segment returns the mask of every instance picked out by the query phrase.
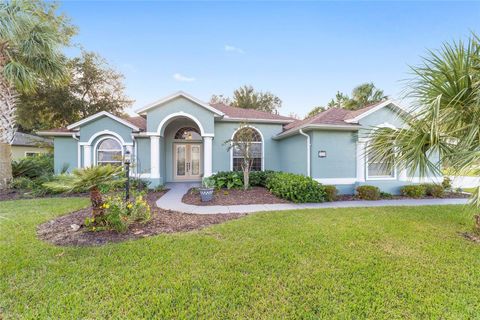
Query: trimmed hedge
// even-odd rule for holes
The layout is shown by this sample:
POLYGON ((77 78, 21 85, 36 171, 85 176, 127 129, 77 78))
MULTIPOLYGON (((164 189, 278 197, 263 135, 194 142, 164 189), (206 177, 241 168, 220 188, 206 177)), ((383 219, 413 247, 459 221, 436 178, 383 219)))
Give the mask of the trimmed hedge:
POLYGON ((326 195, 325 196, 325 201, 329 202, 336 201, 337 199, 338 192, 337 188, 333 185, 326 185, 324 186, 326 195))
MULTIPOLYGON (((243 188, 243 171, 225 171, 219 172, 210 177, 215 181, 215 186, 217 189, 224 188, 230 189, 243 188)), ((266 187, 266 182, 269 176, 275 173, 274 171, 270 170, 263 171, 254 171, 250 172, 249 177, 249 183, 250 187, 258 186, 262 187, 266 187)))
POLYGON ((316 181, 309 177, 290 173, 277 172, 270 175, 266 183, 267 188, 275 195, 279 197, 296 203, 317 202, 324 202, 326 195, 325 187, 316 181))
POLYGON ((380 189, 378 187, 369 185, 364 185, 356 188, 357 197, 360 199, 365 200, 379 200, 381 195, 380 189))
POLYGON ((441 185, 430 183, 432 184, 423 184, 424 188, 425 186, 426 191, 425 191, 427 196, 432 196, 436 198, 443 198, 445 191, 443 186, 441 185))
POLYGON ((409 185, 402 187, 401 190, 402 195, 413 198, 421 198, 425 196, 427 188, 426 189, 425 185, 409 185))

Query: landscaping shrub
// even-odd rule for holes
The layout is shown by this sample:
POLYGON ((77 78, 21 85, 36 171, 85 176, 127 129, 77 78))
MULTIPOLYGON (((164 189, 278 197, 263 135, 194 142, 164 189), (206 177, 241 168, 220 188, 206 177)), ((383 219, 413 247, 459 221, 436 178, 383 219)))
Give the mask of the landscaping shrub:
POLYGON ((234 171, 231 171, 227 172, 219 172, 214 175, 211 176, 211 177, 215 183, 215 187, 219 189, 222 188, 232 189, 233 188, 239 188, 243 187, 243 174, 242 172, 234 171))
POLYGON ((338 191, 336 187, 332 185, 326 185, 324 186, 326 195, 325 196, 325 201, 331 202, 332 201, 336 201, 337 199, 338 191))
POLYGON ((444 189, 445 190, 451 190, 452 188, 451 179, 448 177, 444 177, 444 178, 442 182, 442 186, 444 189))
POLYGON ((266 187, 266 183, 268 178, 273 174, 275 173, 274 171, 270 170, 266 170, 264 171, 251 171, 249 175, 249 183, 251 187, 255 186, 266 187))
POLYGON ((26 195, 29 195, 34 197, 39 196, 43 196, 49 194, 55 194, 59 192, 46 188, 43 184, 52 181, 55 177, 52 175, 44 175, 36 178, 31 178, 24 176, 14 178, 11 182, 10 185, 11 188, 22 192, 26 195))
POLYGON ((443 186, 441 185, 435 184, 431 183, 433 184, 423 184, 423 185, 425 188, 425 192, 427 196, 432 196, 436 198, 443 198, 445 191, 443 186))
POLYGON ((393 195, 387 192, 380 192, 380 198, 383 199, 393 199, 393 195))
POLYGON ((369 185, 364 185, 356 188, 357 196, 359 199, 366 200, 379 200, 381 195, 380 190, 378 187, 369 185))
POLYGON ((296 203, 315 202, 324 202, 326 196, 325 187, 311 178, 300 175, 290 173, 276 172, 269 176, 266 183, 267 188, 275 195, 281 198, 292 201, 296 203))
POLYGON ((408 185, 401 188, 401 193, 405 196, 413 198, 420 198, 425 196, 426 194, 426 189, 425 185, 408 185))
POLYGON ((151 219, 150 208, 147 202, 143 198, 142 194, 135 196, 133 201, 126 202, 123 195, 120 193, 106 198, 102 206, 104 211, 103 215, 86 218, 85 224, 91 231, 110 230, 114 230, 118 232, 123 232, 127 231, 130 225, 135 222, 146 222, 151 219))
POLYGON ((53 155, 47 154, 43 154, 35 156, 23 158, 19 160, 12 161, 12 174, 14 178, 21 177, 27 177, 33 179, 43 176, 48 175, 53 175, 54 172, 53 155))

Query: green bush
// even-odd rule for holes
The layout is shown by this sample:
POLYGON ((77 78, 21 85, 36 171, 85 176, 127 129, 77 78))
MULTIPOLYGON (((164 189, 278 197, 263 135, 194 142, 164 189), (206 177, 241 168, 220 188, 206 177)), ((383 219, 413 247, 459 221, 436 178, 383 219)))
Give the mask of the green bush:
POLYGON ((53 175, 54 172, 53 155, 47 154, 43 154, 35 156, 23 158, 19 160, 12 161, 12 174, 14 178, 21 177, 27 177, 33 179, 43 176, 48 175, 53 175))
POLYGON ((379 200, 380 198, 381 193, 379 188, 375 186, 367 185, 363 185, 356 188, 357 197, 360 199, 365 200, 379 200))
POLYGON ((380 192, 380 198, 383 199, 393 199, 393 195, 387 192, 380 192))
POLYGON ((211 177, 215 183, 215 187, 219 189, 222 188, 232 189, 239 188, 243 187, 243 173, 238 171, 232 171, 228 172, 219 172, 214 175, 211 176, 211 177))
MULTIPOLYGON (((267 170, 263 171, 254 171, 250 172, 249 177, 249 185, 253 187, 254 186, 266 187, 266 183, 268 178, 273 174, 275 173, 274 171, 270 170, 267 170)), ((242 182, 243 180, 243 173, 242 175, 242 182)))
POLYGON ((401 188, 401 193, 405 196, 413 198, 420 198, 425 196, 426 194, 426 189, 425 185, 408 185, 401 188))
POLYGON ((125 202, 123 194, 120 193, 106 198, 102 206, 104 213, 99 216, 86 218, 85 224, 91 231, 112 230, 119 232, 123 232, 127 231, 130 225, 135 222, 139 222, 143 223, 149 221, 151 218, 150 207, 141 194, 134 197, 134 201, 125 202))
POLYGON ((443 181, 442 182, 442 186, 444 189, 445 190, 451 190, 452 187, 451 180, 449 177, 444 177, 443 181))
POLYGON ((443 186, 441 185, 435 184, 431 183, 433 184, 423 184, 423 185, 425 188, 425 192, 427 196, 432 196, 436 198, 443 198, 445 191, 443 186))
POLYGON ((44 175, 33 179, 25 176, 15 178, 11 181, 10 186, 11 188, 22 192, 27 195, 34 196, 43 196, 49 194, 55 194, 59 192, 46 188, 43 184, 52 181, 55 177, 51 175, 44 175))
POLYGON ((336 187, 332 185, 326 185, 324 186, 326 195, 325 196, 325 201, 331 202, 332 201, 336 201, 337 199, 338 191, 336 187))
POLYGON ((325 191, 325 187, 311 178, 300 175, 290 173, 276 172, 268 177, 266 184, 267 188, 275 195, 281 198, 292 201, 296 203, 317 202, 321 202, 325 201, 326 192, 325 191))

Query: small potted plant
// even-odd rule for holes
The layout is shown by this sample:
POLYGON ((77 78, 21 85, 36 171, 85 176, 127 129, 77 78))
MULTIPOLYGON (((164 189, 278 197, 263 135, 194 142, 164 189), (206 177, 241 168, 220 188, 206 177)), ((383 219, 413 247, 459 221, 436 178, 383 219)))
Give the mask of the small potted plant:
POLYGON ((202 185, 200 189, 199 187, 199 191, 201 196, 202 203, 203 202, 211 201, 213 199, 213 195, 215 183, 213 179, 209 177, 204 177, 202 180, 202 185))

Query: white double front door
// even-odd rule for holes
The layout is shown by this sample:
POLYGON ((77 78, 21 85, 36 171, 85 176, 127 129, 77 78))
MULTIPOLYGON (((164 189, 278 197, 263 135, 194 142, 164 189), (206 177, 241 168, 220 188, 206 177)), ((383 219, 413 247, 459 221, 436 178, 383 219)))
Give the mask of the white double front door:
POLYGON ((174 146, 174 153, 173 157, 174 169, 174 180, 201 180, 201 163, 202 143, 175 143, 174 146))

